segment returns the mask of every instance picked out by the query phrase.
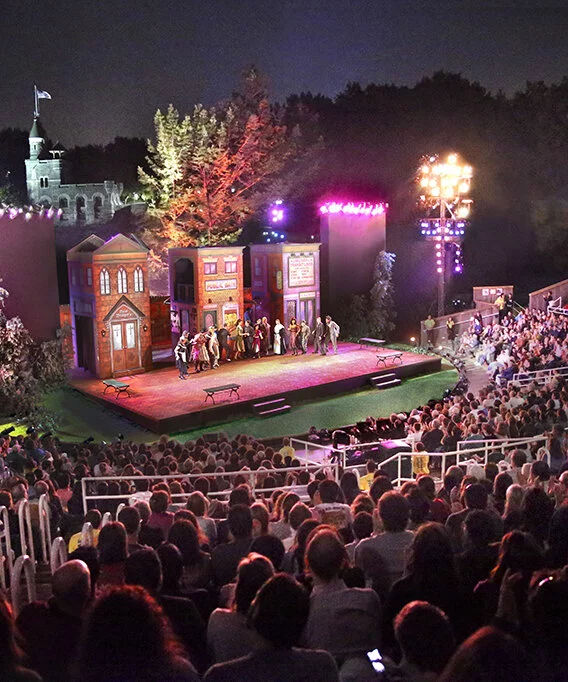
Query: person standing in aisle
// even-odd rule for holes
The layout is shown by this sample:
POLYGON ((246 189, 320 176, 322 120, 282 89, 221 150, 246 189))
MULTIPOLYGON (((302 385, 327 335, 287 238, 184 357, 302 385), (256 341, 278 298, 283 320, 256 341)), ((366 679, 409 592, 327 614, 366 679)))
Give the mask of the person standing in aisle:
POLYGON ((455 326, 456 324, 454 319, 450 316, 446 322, 447 334, 447 338, 453 350, 455 348, 456 332, 455 326))

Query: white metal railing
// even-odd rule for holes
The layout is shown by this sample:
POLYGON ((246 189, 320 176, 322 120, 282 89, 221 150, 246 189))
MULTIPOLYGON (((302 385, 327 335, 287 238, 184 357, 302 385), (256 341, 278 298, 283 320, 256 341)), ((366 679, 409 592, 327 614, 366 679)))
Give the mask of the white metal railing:
POLYGON ((38 505, 39 509, 39 519, 40 543, 43 563, 49 564, 50 560, 50 555, 52 543, 51 532, 51 527, 50 523, 51 519, 51 511, 49 505, 48 494, 44 494, 40 496, 38 505))
POLYGON ((11 546, 11 540, 8 509, 4 506, 0 506, 0 511, 0 589, 5 591, 8 583, 11 583, 14 565, 14 553, 11 546))
POLYGON ((62 565, 67 561, 67 548, 64 540, 61 536, 57 536, 54 540, 51 546, 50 559, 50 568, 52 574, 62 565))
MULTIPOLYGON (((88 485, 104 481, 131 481, 142 480, 159 482, 191 480, 199 478, 221 478, 229 480, 239 477, 245 478, 253 493, 259 492, 270 493, 276 490, 290 490, 297 487, 297 483, 289 486, 284 485, 273 488, 265 488, 258 485, 258 481, 276 473, 280 474, 292 472, 299 473, 303 471, 316 471, 327 470, 338 482, 340 461, 317 464, 306 464, 299 467, 287 467, 275 469, 247 470, 242 470, 231 472, 188 474, 154 475, 150 476, 114 476, 86 477, 81 480, 84 513, 88 512, 88 502, 92 500, 102 500, 106 501, 121 500, 131 497, 133 493, 112 495, 103 495, 89 492, 88 485)), ((190 492, 183 492, 169 495, 174 501, 179 500, 181 504, 189 498, 190 492)), ((230 489, 221 491, 208 493, 208 497, 227 497, 230 493, 230 489)))
POLYGON ((32 527, 30 510, 30 506, 28 500, 22 499, 18 505, 18 518, 20 537, 21 555, 28 555, 35 567, 35 553, 32 527))
POLYGON ((521 372, 514 374, 511 383, 517 386, 522 387, 533 382, 542 383, 556 376, 568 376, 568 366, 556 367, 558 368, 536 370, 529 372, 521 372))
POLYGON ((81 547, 90 547, 94 546, 94 531, 91 522, 85 522, 82 527, 80 543, 81 547))
POLYGON ((35 570, 35 561, 28 555, 24 554, 17 559, 14 565, 13 580, 11 584, 11 600, 14 612, 17 617, 22 607, 22 576, 25 580, 28 602, 34 601, 36 597, 35 570))

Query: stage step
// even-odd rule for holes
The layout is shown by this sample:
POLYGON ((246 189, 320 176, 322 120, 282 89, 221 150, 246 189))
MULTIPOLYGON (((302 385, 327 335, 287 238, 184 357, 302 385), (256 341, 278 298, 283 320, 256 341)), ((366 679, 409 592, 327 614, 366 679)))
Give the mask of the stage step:
POLYGON ((401 380, 393 373, 388 373, 382 375, 376 376, 371 378, 370 381, 373 386, 378 389, 382 389, 397 386, 401 384, 401 380))
POLYGON ((286 398, 279 398, 277 399, 253 404, 253 410, 256 415, 265 417, 288 412, 292 407, 286 403, 286 398))

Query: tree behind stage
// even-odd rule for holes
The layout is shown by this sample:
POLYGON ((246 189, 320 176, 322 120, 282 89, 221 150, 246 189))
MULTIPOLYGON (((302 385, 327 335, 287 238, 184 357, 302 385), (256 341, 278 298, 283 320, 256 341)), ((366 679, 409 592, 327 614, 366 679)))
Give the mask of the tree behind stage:
POLYGON ((220 245, 234 242, 238 237, 245 221, 274 196, 271 192, 279 175, 298 154, 300 144, 298 135, 292 134, 283 123, 284 111, 270 104, 261 77, 252 68, 246 75, 242 92, 233 94, 226 105, 209 109, 197 104, 192 113, 182 118, 172 104, 165 113, 158 111, 155 117, 156 142, 148 142, 148 173, 140 169, 140 180, 151 197, 151 209, 144 236, 154 251, 180 246, 220 245))

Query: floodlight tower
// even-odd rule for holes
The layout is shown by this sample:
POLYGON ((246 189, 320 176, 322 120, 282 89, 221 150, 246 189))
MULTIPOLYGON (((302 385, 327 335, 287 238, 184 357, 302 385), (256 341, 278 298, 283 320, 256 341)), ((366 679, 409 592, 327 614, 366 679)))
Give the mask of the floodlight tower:
POLYGON ((456 153, 452 153, 442 162, 437 155, 424 158, 418 173, 418 181, 420 192, 420 203, 424 210, 424 216, 420 220, 421 234, 428 240, 434 242, 436 249, 436 269, 438 276, 438 317, 445 314, 446 285, 449 259, 454 273, 463 272, 462 245, 473 201, 469 197, 473 170, 471 166, 464 164, 456 153))

